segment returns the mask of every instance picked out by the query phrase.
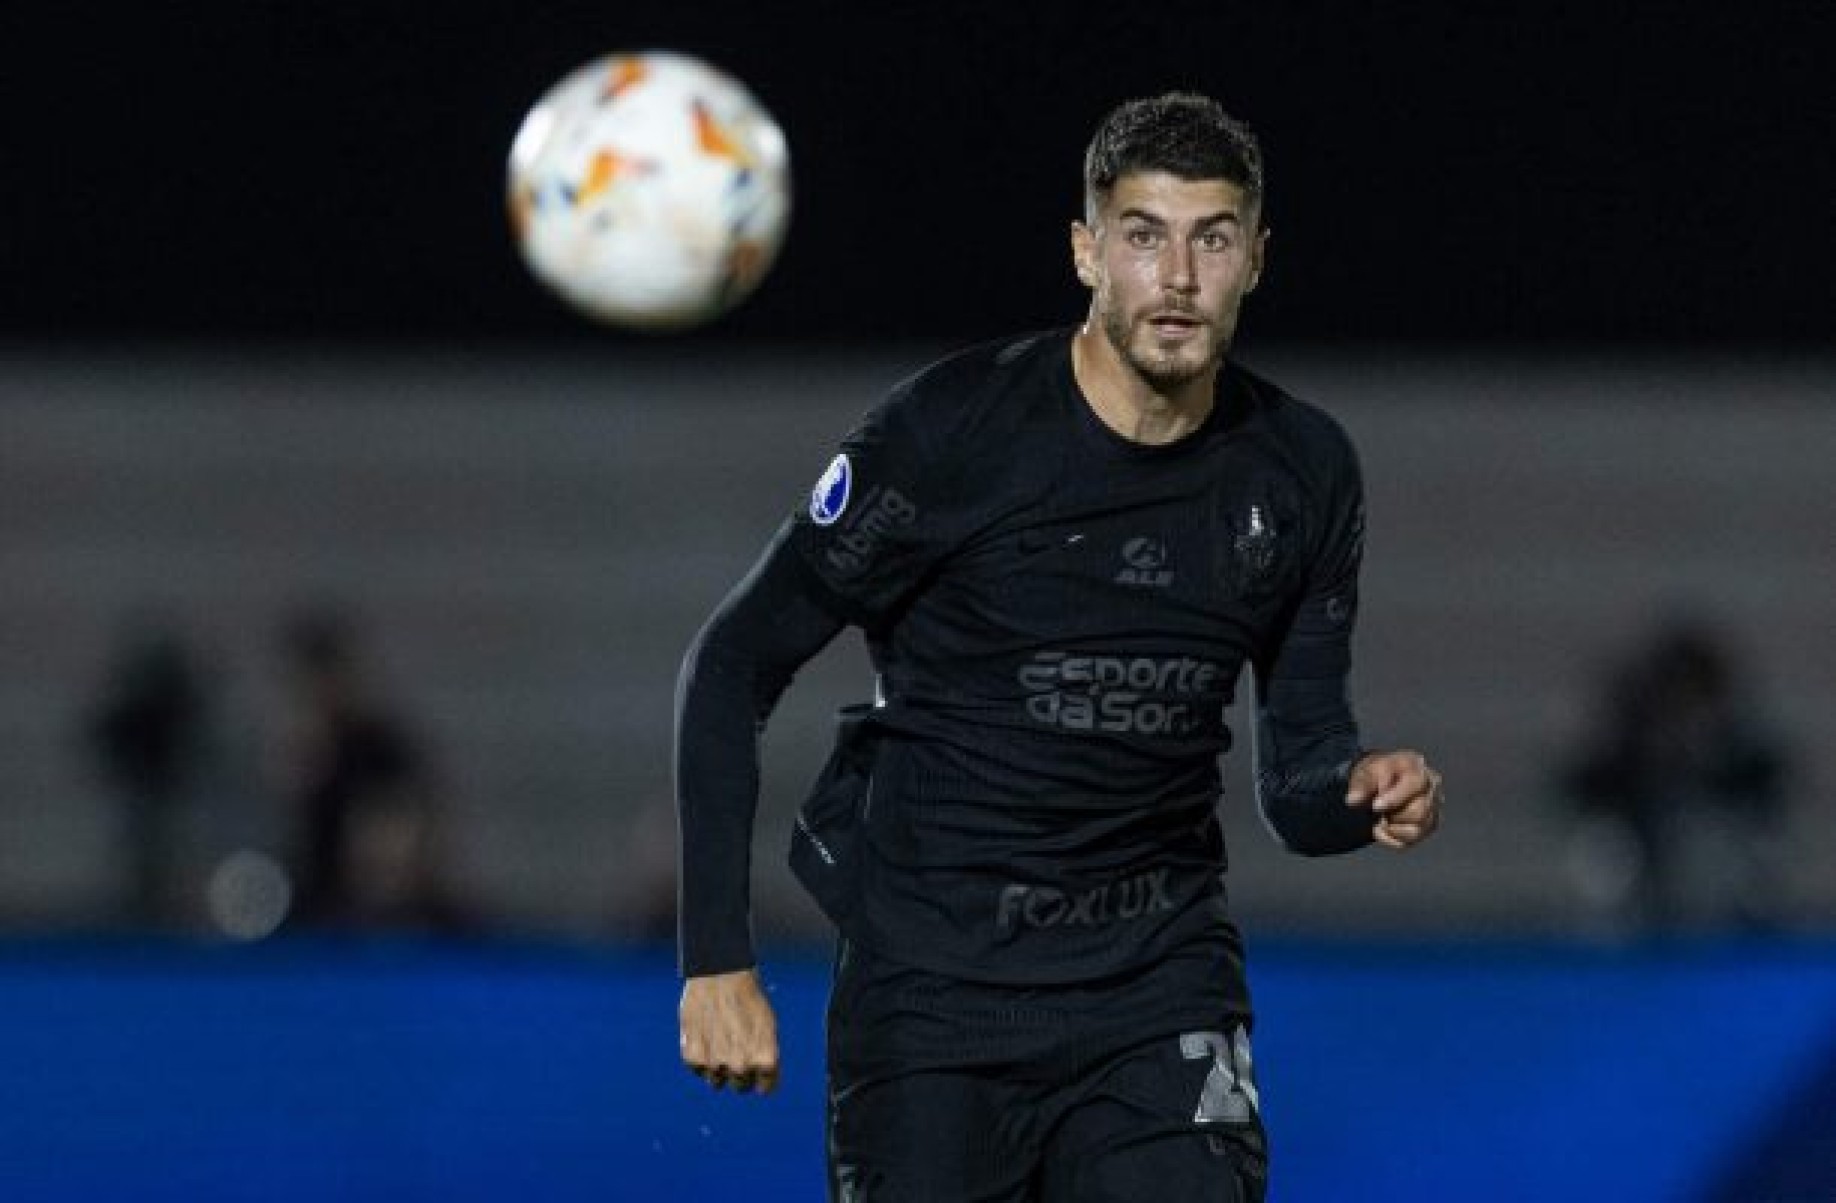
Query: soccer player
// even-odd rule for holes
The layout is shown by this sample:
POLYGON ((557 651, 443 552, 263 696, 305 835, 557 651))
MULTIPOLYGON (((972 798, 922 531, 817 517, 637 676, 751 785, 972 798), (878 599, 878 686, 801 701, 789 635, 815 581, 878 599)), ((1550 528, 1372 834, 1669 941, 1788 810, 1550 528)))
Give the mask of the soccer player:
POLYGON ((830 1198, 851 1203, 1261 1199, 1266 1177, 1242 945, 1225 903, 1219 759, 1232 742, 1222 718, 1245 664, 1256 682, 1257 803, 1284 845, 1306 855, 1418 844, 1439 824, 1441 779, 1416 751, 1364 749, 1346 691, 1364 521, 1354 449, 1334 420, 1227 358, 1240 307, 1266 262, 1261 155, 1252 133, 1208 98, 1177 93, 1121 105, 1102 122, 1085 156, 1085 217, 1071 227, 1072 264, 1092 299, 1083 325, 988 345, 946 359, 898 386, 844 441, 810 496, 695 639, 679 685, 676 761, 681 833, 681 1056, 715 1087, 770 1090, 780 1072, 774 1015, 757 979, 749 916, 749 850, 758 783, 758 732, 794 673, 848 624, 864 630, 877 674, 874 702, 844 709, 836 748, 793 832, 792 864, 841 933, 828 1023, 830 1198))

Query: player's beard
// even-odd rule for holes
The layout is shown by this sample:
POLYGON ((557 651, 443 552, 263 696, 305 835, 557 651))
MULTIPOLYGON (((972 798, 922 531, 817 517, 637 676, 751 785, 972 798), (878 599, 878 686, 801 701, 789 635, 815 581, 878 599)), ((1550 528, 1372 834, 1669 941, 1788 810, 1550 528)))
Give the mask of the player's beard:
POLYGON ((1157 392, 1166 393, 1172 392, 1211 371, 1222 360, 1228 339, 1216 337, 1217 326, 1209 324, 1203 327, 1206 337, 1167 350, 1151 346, 1154 335, 1151 327, 1145 321, 1138 324, 1150 346, 1138 350, 1134 337, 1138 325, 1116 306, 1103 306, 1101 325, 1107 338, 1123 361, 1157 392))

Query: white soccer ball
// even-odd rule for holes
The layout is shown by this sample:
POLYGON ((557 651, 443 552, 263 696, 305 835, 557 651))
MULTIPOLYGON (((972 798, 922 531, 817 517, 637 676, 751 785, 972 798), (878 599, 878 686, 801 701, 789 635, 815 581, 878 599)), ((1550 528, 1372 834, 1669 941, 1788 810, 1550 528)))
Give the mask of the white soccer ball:
POLYGON ((584 65, 558 82, 528 112, 513 142, 508 162, 508 198, 513 234, 524 260, 537 277, 572 305, 594 318, 643 328, 680 329, 706 322, 740 302, 760 284, 782 244, 790 212, 790 174, 785 136, 770 115, 739 81, 698 59, 676 52, 612 54, 584 65))

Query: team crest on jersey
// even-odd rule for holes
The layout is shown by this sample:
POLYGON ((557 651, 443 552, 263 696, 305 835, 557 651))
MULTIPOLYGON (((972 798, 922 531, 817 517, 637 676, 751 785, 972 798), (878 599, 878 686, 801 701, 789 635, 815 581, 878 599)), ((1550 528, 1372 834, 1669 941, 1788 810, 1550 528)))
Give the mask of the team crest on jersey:
POLYGON ((1277 546, 1277 534, 1270 518, 1262 504, 1252 504, 1244 518, 1238 523, 1233 542, 1234 549, 1245 578, 1250 581, 1258 581, 1267 576, 1274 565, 1277 546))
POLYGON ((839 519, 847 507, 852 487, 852 467, 847 453, 838 453, 812 489, 809 508, 810 517, 818 526, 830 526, 839 519))

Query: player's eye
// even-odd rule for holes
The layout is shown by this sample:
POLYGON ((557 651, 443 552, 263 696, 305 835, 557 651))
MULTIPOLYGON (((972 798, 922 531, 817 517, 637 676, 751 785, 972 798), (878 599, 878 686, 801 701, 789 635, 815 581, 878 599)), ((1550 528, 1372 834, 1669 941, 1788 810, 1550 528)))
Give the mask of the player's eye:
POLYGON ((1219 231, 1207 231, 1200 235, 1198 241, 1201 249, 1210 252, 1220 252, 1229 250, 1233 244, 1232 240, 1227 233, 1219 231))
POLYGON ((1157 246, 1160 240, 1158 232, 1148 227, 1136 227, 1126 231, 1125 236, 1131 246, 1142 249, 1147 249, 1157 246))

